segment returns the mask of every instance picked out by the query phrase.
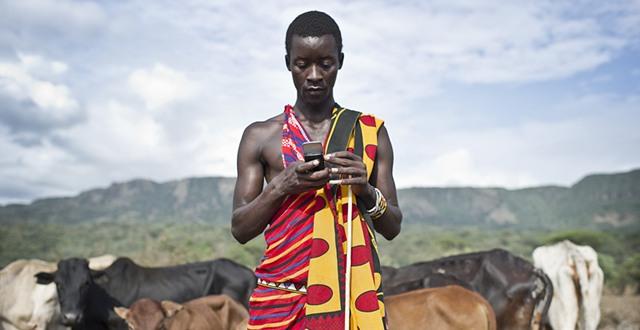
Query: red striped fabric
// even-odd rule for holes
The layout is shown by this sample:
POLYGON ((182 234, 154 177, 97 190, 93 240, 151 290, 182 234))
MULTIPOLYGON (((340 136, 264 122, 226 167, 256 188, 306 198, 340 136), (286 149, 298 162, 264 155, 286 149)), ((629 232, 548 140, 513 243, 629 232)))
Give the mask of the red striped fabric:
MULTIPOLYGON (((316 191, 311 191, 288 197, 273 217, 268 228, 264 234, 267 245, 262 261, 255 271, 257 277, 270 282, 283 283, 292 283, 298 287, 306 284, 309 262, 309 254, 312 241, 313 223, 313 216, 316 211, 325 207, 325 200, 316 198, 316 191)), ((306 295, 294 292, 290 292, 266 287, 258 286, 250 299, 250 319, 248 329, 305 329, 305 313, 306 295)), ((285 167, 296 161, 304 159, 301 149, 302 142, 310 141, 302 126, 295 117, 292 106, 286 105, 284 113, 284 121, 282 137, 282 157, 285 167)))

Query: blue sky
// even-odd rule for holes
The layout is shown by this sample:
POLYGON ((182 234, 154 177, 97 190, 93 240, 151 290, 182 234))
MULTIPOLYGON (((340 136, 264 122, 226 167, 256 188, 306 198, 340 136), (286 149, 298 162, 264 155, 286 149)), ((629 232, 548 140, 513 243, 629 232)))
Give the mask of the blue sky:
POLYGON ((385 118, 395 150, 395 177, 398 186, 502 186, 514 188, 546 184, 570 185, 586 174, 625 171, 640 166, 640 1, 371 1, 325 2, 283 1, 102 1, 0 1, 0 203, 25 202, 39 197, 72 195, 86 189, 139 177, 162 181, 194 176, 234 175, 237 146, 243 129, 253 121, 265 119, 281 112, 284 104, 294 102, 295 92, 283 62, 285 28, 300 13, 315 8, 333 15, 343 31, 345 59, 335 90, 336 99, 343 105, 385 118))

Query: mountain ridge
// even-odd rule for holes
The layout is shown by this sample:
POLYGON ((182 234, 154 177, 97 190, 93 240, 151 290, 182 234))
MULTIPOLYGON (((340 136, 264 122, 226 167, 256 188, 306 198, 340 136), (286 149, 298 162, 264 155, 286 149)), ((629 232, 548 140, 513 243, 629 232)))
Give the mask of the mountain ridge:
MULTIPOLYGON (((627 226, 640 224, 640 168, 626 172, 588 175, 570 186, 548 185, 510 189, 499 187, 412 187, 398 190, 399 200, 406 223, 420 223, 444 225, 467 225, 532 227, 627 226)), ((183 221, 228 224, 230 220, 235 177, 192 177, 162 182, 145 179, 134 179, 122 182, 115 182, 107 187, 89 189, 74 196, 41 198, 27 204, 10 204, 0 207, 0 223, 38 222, 71 224, 85 222, 120 221, 137 223, 183 221)))

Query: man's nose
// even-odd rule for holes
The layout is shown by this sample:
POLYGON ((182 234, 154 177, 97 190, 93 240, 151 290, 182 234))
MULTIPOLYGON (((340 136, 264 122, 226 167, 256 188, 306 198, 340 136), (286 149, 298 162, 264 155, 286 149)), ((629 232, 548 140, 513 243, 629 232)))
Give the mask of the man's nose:
POLYGON ((307 76, 307 80, 311 82, 316 82, 321 80, 323 78, 322 77, 317 66, 318 65, 313 64, 315 65, 311 65, 309 75, 307 76))

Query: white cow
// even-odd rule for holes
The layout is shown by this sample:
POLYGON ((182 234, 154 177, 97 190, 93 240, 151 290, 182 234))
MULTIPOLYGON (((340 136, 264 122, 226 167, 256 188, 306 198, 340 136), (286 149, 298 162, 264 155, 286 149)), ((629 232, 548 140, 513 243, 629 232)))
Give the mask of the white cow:
POLYGON ((567 240, 555 244, 536 248, 533 253, 534 266, 542 269, 552 281, 554 288, 554 293, 548 313, 549 321, 554 330, 572 330, 576 329, 595 330, 600 320, 600 301, 602 293, 604 278, 603 272, 599 265, 596 251, 591 247, 577 245, 567 240))
MULTIPOLYGON (((43 285, 37 285, 34 275, 40 272, 54 272, 57 268, 57 264, 35 259, 29 260, 15 260, 0 271, 0 330, 22 330, 69 329, 59 324, 60 309, 55 284, 43 285)), ((95 270, 103 270, 116 260, 116 256, 105 255, 89 259, 90 267, 95 270)))

